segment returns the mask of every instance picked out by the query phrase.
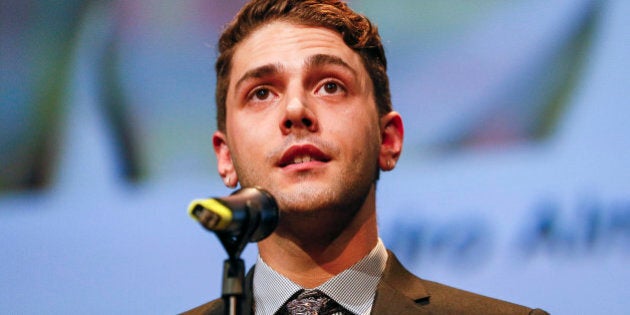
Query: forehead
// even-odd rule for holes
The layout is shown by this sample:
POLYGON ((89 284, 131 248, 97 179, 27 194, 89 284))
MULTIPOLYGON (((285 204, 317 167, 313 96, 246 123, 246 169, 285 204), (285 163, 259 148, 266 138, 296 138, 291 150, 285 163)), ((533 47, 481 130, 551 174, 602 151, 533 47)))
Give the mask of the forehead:
POLYGON ((239 76, 251 69, 268 65, 281 65, 283 69, 294 70, 302 68, 306 60, 315 55, 328 55, 337 57, 347 63, 359 74, 367 75, 359 55, 345 44, 340 34, 327 28, 298 25, 281 21, 275 21, 259 28, 237 45, 232 61, 230 89, 238 80, 239 76))

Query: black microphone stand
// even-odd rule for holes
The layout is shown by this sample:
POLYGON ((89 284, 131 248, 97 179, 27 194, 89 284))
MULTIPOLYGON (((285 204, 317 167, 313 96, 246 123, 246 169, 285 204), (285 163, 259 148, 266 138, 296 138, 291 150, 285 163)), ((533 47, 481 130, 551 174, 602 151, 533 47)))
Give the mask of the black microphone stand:
POLYGON ((226 233, 217 233, 217 235, 228 254, 228 259, 224 260, 222 283, 222 297, 224 301, 226 315, 238 315, 242 314, 243 308, 242 304, 244 295, 244 282, 245 268, 243 259, 239 257, 247 244, 251 233, 243 234, 235 237, 226 233))
POLYGON ((226 315, 249 315, 252 310, 248 307, 244 307, 245 295, 250 292, 245 292, 245 269, 244 262, 240 256, 248 242, 258 242, 271 234, 278 224, 279 212, 277 204, 273 196, 263 189, 256 187, 252 188, 242 188, 232 193, 229 197, 212 199, 230 209, 235 217, 229 220, 228 224, 235 224, 217 230, 217 220, 219 218, 213 205, 208 206, 194 201, 189 208, 190 214, 207 229, 216 233, 228 255, 228 259, 224 261, 224 266, 222 284, 222 295, 226 315))
POLYGON ((250 314, 251 309, 243 305, 244 298, 246 293, 244 289, 245 285, 245 269, 244 262, 240 257, 241 254, 248 242, 257 242, 268 236, 276 228, 278 221, 278 207, 274 198, 267 192, 259 188, 243 188, 233 193, 232 195, 240 194, 245 198, 232 200, 232 206, 247 210, 243 212, 248 218, 242 222, 247 222, 241 228, 239 233, 217 231, 216 234, 228 254, 228 259, 224 261, 224 266, 222 284, 222 297, 224 300, 226 315, 233 315, 250 314), (247 197, 249 196, 260 196, 259 198, 247 197))

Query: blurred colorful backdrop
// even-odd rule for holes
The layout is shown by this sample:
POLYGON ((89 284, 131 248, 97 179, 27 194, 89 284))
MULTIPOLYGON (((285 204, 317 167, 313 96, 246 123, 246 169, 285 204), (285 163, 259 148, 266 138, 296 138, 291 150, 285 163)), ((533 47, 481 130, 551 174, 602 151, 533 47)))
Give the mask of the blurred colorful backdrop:
MULTIPOLYGON (((394 107, 403 115, 406 132, 402 160, 394 172, 383 174, 378 186, 379 225, 383 240, 413 272, 425 278, 526 305, 540 307, 555 314, 622 314, 628 312, 630 240, 630 52, 630 2, 619 0, 498 1, 494 0, 403 1, 353 0, 351 6, 377 23, 386 46, 394 107)), ((195 198, 230 194, 217 175, 211 140, 214 124, 214 65, 217 35, 244 2, 211 0, 160 1, 156 0, 65 1, 3 0, 0 4, 0 251, 0 314, 174 314, 219 296, 224 251, 217 240, 186 215, 187 202, 195 198)), ((255 260, 256 250, 252 244, 243 255, 249 265, 255 260)))

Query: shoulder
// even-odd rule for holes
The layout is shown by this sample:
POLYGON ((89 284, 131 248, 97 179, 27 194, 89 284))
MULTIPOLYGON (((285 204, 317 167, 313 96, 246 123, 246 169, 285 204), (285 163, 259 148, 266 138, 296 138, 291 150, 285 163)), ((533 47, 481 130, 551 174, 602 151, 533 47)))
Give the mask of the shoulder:
POLYGON ((184 315, 224 315, 224 304, 223 300, 219 298, 189 310, 180 314, 184 315))
POLYGON ((396 304, 406 305, 405 309, 414 311, 408 314, 436 313, 445 314, 525 314, 540 315, 548 313, 538 309, 534 309, 470 292, 435 282, 422 279, 409 272, 398 260, 393 253, 389 252, 387 265, 377 292, 377 300, 374 307, 396 304))
POLYGON ((421 280, 430 296, 427 305, 445 312, 457 314, 481 314, 532 314, 541 315, 547 313, 539 309, 533 309, 520 305, 455 288, 435 282, 426 280, 421 280))
MULTIPOLYGON (((226 308, 224 299, 220 298, 216 299, 182 313, 180 314, 187 315, 225 315, 225 308, 226 308)), ((256 267, 252 267, 246 275, 244 281, 245 286, 244 289, 244 297, 241 301, 240 307, 242 315, 251 315, 252 313, 253 300, 252 298, 253 276, 255 268, 256 267)))

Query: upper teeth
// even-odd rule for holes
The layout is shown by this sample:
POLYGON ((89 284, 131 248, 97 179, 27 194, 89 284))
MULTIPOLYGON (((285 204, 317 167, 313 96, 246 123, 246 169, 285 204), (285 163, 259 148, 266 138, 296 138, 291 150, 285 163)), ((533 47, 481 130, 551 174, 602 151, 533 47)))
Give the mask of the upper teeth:
POLYGON ((296 164, 309 162, 312 160, 310 156, 308 155, 302 155, 294 157, 293 163, 296 164))

